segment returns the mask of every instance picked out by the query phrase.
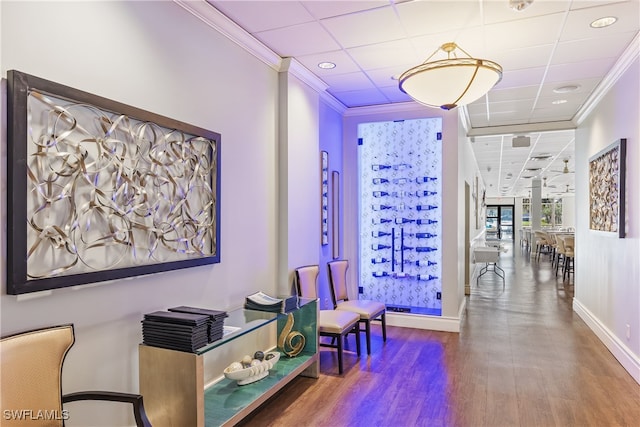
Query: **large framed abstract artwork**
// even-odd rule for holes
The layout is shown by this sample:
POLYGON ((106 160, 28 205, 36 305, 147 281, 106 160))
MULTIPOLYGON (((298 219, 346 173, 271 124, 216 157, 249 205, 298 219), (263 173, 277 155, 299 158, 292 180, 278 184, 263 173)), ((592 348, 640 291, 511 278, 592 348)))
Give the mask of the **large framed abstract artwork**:
POLYGON ((19 294, 117 279, 220 262, 220 134, 17 71, 7 73, 8 105, 7 127, 8 155, 7 294, 19 294))
POLYGON ((620 139, 593 156, 589 160, 589 228, 600 232, 611 233, 620 238, 625 238, 625 185, 626 163, 626 139, 620 139))

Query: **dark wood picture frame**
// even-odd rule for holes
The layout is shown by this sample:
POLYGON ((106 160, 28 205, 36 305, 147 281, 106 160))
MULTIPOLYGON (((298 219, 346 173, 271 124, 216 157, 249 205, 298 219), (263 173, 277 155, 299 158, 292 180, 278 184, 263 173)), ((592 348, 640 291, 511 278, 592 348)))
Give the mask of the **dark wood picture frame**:
POLYGON ((615 234, 619 238, 625 238, 625 232, 626 152, 626 139, 621 138, 589 158, 589 229, 605 233, 615 234))
MULTIPOLYGON (((220 220, 221 138, 220 134, 18 71, 9 70, 7 77, 7 293, 14 295, 118 279, 216 263, 220 263, 220 220), (109 244, 92 242, 91 250, 112 245, 129 257, 123 264, 119 260, 112 265, 107 261, 95 268, 82 260, 75 263, 81 266, 77 271, 72 267, 57 268, 53 264, 47 274, 33 275, 28 262, 37 245, 28 243, 34 233, 54 250, 56 245, 66 250, 65 256, 81 256, 71 237, 78 219, 67 222, 65 229, 54 222, 46 225, 50 232, 46 237, 38 221, 29 221, 40 211, 26 212, 33 198, 39 197, 54 214, 68 218, 73 215, 56 213, 47 191, 56 184, 52 182, 64 174, 45 163, 42 182, 34 178, 33 163, 53 162, 64 171, 75 168, 74 173, 86 176, 79 185, 91 186, 78 198, 91 197, 98 192, 107 205, 113 200, 109 217, 119 216, 112 212, 141 210, 136 217, 166 216, 165 210, 158 208, 167 198, 166 190, 157 190, 158 202, 146 212, 142 202, 127 210, 119 204, 123 192, 134 194, 133 187, 137 188, 136 196, 147 202, 149 189, 169 184, 183 190, 182 201, 170 207, 181 210, 177 221, 161 227, 155 222, 144 231, 149 238, 147 242, 134 241, 132 236, 141 229, 143 220, 127 221, 129 228, 115 229, 111 220, 105 232, 111 235, 109 244), (102 190, 103 181, 90 182, 84 162, 89 150, 82 145, 89 140, 101 159, 113 144, 111 138, 117 131, 122 134, 131 154, 131 147, 147 151, 145 160, 150 166, 141 173, 139 164, 126 166, 133 176, 125 176, 121 165, 117 173, 111 172, 107 190, 102 190), (65 108, 91 111, 83 114, 91 117, 90 125, 105 133, 99 142, 94 136, 68 142, 78 149, 73 156, 51 149, 75 129, 81 129, 81 122, 65 108), (190 162, 180 163, 184 169, 197 176, 198 194, 179 180, 185 177, 172 175, 172 155, 190 150, 190 162), (31 126, 37 115, 31 111, 35 98, 43 102, 41 133, 37 143, 31 126), (161 150, 153 147, 154 141, 145 131, 155 136, 160 132, 166 144, 162 163, 154 155, 161 150), (155 182, 149 169, 163 171, 163 181, 155 182), (66 126, 65 136, 56 133, 55 125, 66 126), (154 248, 161 247, 162 254, 154 256, 154 248), (144 244, 148 252, 137 248, 136 243, 144 244), (118 188, 113 182, 127 182, 118 188), (126 132, 134 128, 139 132, 130 134, 126 132), (192 232, 191 241, 183 236, 192 232)), ((75 182, 59 190, 58 199, 64 199, 69 211, 76 209, 73 205, 75 182)), ((92 261, 102 259, 92 251, 92 261)), ((55 264, 57 256, 52 254, 51 263, 55 264)), ((124 159, 124 154, 116 153, 119 160, 124 159)))

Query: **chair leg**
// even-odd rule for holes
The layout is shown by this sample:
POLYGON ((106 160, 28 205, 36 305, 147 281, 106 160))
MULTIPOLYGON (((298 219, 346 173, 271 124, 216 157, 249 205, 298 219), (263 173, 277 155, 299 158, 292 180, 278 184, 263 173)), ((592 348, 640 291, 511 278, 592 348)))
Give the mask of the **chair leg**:
POLYGON ((386 334, 386 313, 383 313, 381 316, 382 327, 383 341, 386 342, 387 335, 386 334))
POLYGON ((339 374, 343 374, 343 342, 342 337, 338 337, 337 342, 337 348, 338 364, 339 374))
POLYGON ((371 324, 370 320, 365 320, 367 321, 364 321, 365 326, 366 340, 367 350, 367 354, 370 355, 371 353, 371 331, 370 324, 371 324))
POLYGON ((356 325, 354 327, 356 330, 355 339, 356 337, 356 345, 357 355, 359 356, 361 355, 361 351, 360 332, 359 325, 357 322, 356 325))

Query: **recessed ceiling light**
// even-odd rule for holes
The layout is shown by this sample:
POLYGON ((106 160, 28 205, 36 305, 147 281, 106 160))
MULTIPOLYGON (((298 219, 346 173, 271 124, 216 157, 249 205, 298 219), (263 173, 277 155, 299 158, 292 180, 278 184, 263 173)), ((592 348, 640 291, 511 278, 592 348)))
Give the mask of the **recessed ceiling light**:
POLYGON ((568 93, 577 91, 581 86, 576 84, 572 84, 570 85, 566 85, 558 87, 554 89, 553 90, 554 93, 568 93))
POLYGON ((604 17, 597 19, 592 22, 591 21, 590 27, 595 28, 602 28, 607 27, 613 24, 617 21, 617 18, 612 16, 607 16, 609 17, 604 17))
POLYGON ((525 170, 533 172, 541 170, 541 168, 526 168, 525 170))
POLYGON ((560 99, 552 101, 552 104, 557 105, 567 103, 567 100, 565 99, 560 99))
POLYGON ((336 67, 336 64, 332 62, 320 62, 318 65, 319 68, 324 69, 332 69, 336 67))

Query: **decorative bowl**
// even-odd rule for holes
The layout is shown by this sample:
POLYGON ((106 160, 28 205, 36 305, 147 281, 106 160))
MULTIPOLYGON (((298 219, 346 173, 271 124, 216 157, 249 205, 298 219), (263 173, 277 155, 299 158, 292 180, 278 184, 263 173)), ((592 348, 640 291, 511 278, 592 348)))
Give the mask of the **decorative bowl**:
POLYGON ((236 381, 238 385, 244 385, 252 383, 261 379, 267 376, 269 372, 278 361, 280 357, 280 352, 267 352, 263 361, 257 363, 253 366, 237 370, 233 370, 232 365, 229 366, 223 371, 226 378, 236 381), (270 355, 274 355, 269 360, 265 359, 270 355))

